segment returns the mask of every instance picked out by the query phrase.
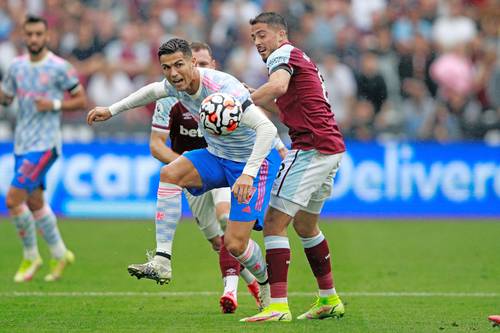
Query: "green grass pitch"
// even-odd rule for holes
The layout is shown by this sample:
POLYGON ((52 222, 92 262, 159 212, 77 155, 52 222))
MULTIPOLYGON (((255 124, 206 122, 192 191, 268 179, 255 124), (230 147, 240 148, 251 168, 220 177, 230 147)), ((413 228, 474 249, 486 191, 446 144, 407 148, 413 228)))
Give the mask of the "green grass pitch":
MULTIPOLYGON (((107 221, 61 221, 60 226, 68 247, 76 253, 76 264, 68 269, 62 280, 51 284, 42 281, 49 267, 47 248, 39 237, 39 243, 46 263, 32 281, 25 284, 16 284, 11 280, 20 261, 21 251, 13 226, 3 217, 0 226, 0 332, 122 332, 126 331, 157 332, 454 332, 500 332, 487 322, 488 314, 500 314, 500 223, 493 221, 425 221, 421 223, 402 221, 341 221, 320 224, 329 240, 337 289, 346 304, 346 316, 339 320, 280 323, 239 323, 238 319, 256 313, 255 305, 247 292, 244 284, 240 282, 239 307, 236 314, 224 315, 219 311, 218 300, 222 287, 216 256, 190 219, 179 225, 174 245, 173 280, 169 285, 161 286, 150 280, 137 280, 129 276, 126 270, 127 264, 144 262, 145 249, 154 249, 154 226, 153 222, 107 221)), ((292 256, 289 278, 290 306, 294 317, 305 311, 314 300, 316 285, 297 237, 291 234, 292 256)), ((262 245, 262 234, 254 233, 255 239, 262 245)))

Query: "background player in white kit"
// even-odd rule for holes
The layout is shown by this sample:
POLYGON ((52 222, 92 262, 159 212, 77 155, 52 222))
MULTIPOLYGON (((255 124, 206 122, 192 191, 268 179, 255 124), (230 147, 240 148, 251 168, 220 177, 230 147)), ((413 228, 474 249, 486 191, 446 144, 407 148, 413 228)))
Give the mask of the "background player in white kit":
POLYGON ((67 249, 58 230, 56 218, 50 207, 44 200, 45 176, 48 171, 61 152, 61 112, 85 108, 86 98, 83 88, 80 84, 75 70, 70 64, 47 49, 48 37, 47 22, 42 18, 30 16, 25 21, 23 27, 28 54, 16 58, 9 68, 0 90, 0 103, 7 106, 17 96, 19 108, 16 115, 16 123, 14 152, 15 158, 15 175, 6 197, 6 205, 13 220, 23 244, 24 253, 22 262, 14 278, 15 282, 30 281, 42 263, 37 244, 36 228, 37 226, 49 247, 52 257, 50 264, 50 273, 45 276, 45 281, 53 281, 60 278, 66 265, 74 261, 74 254, 67 249), (69 92, 70 97, 63 101, 63 97, 65 92, 69 92))
MULTIPOLYGON (((229 217, 231 194, 229 186, 212 190, 199 196, 191 195, 187 190, 183 191, 200 230, 211 244, 213 249, 218 252, 221 271, 224 282, 224 292, 219 302, 224 313, 233 313, 237 307, 238 270, 233 268, 233 264, 227 261, 235 261, 223 246, 222 236, 229 217)), ((196 149, 205 148, 207 144, 198 128, 198 123, 190 113, 173 97, 168 97, 157 100, 152 122, 152 129, 150 139, 150 149, 153 156, 166 165, 173 161, 185 151, 196 149), (170 138, 170 147, 167 146, 167 142, 170 138)), ((215 69, 216 65, 209 46, 204 43, 194 42, 190 44, 197 67, 215 69)), ((166 232, 167 224, 156 224, 156 230, 157 252, 170 254, 172 257, 172 244, 174 235, 166 232)), ((260 301, 258 297, 258 284, 255 278, 248 270, 241 266, 239 274, 244 279, 251 294, 260 307, 260 301)), ((148 274, 151 266, 147 263, 130 265, 128 269, 132 276, 151 278, 156 277, 148 274)))
MULTIPOLYGON (((232 192, 230 216, 224 235, 224 244, 230 253, 255 276, 260 285, 260 295, 262 304, 266 306, 269 300, 269 286, 265 261, 259 246, 250 237, 252 229, 261 230, 265 208, 269 199, 269 192, 281 160, 277 151, 270 151, 274 144, 277 131, 275 127, 260 109, 253 105, 249 93, 242 83, 229 74, 210 69, 196 68, 188 42, 174 37, 160 47, 158 54, 166 80, 148 85, 109 107, 98 107, 88 112, 87 121, 89 125, 96 121, 105 121, 117 113, 150 103, 167 96, 176 97, 195 118, 199 117, 200 108, 203 100, 214 93, 225 93, 231 95, 241 103, 243 110, 239 126, 229 135, 213 135, 200 128, 208 144, 207 148, 188 151, 161 169, 156 218, 159 223, 175 224, 181 217, 181 192, 184 187, 195 196, 215 188, 231 186, 232 192)), ((157 253, 153 259, 152 266, 164 279, 171 279, 171 270, 156 270, 158 266, 170 268, 170 261, 167 256, 157 253)))

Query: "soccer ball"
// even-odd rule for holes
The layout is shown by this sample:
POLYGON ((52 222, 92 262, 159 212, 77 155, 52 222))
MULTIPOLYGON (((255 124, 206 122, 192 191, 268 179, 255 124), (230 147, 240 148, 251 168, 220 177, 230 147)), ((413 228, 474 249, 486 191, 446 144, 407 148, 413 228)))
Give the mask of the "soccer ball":
POLYGON ((200 115, 200 122, 205 130, 211 134, 216 135, 227 135, 233 132, 238 127, 242 113, 242 107, 240 102, 231 95, 223 93, 214 93, 205 98, 201 104, 200 115))

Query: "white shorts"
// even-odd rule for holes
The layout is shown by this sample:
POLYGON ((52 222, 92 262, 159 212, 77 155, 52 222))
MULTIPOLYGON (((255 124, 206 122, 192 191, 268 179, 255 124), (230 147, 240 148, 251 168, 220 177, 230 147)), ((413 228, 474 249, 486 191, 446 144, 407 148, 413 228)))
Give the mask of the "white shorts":
POLYGON ((315 150, 289 150, 287 155, 281 165, 272 188, 270 203, 272 207, 281 211, 292 217, 300 210, 315 214, 320 213, 326 199, 329 198, 332 192, 334 178, 339 168, 343 153, 331 155, 323 154, 315 150))
POLYGON ((209 240, 217 236, 222 236, 223 233, 216 215, 215 205, 221 202, 230 202, 231 193, 230 188, 218 188, 220 189, 215 189, 198 196, 194 196, 186 190, 183 190, 193 215, 201 231, 207 240, 209 240))

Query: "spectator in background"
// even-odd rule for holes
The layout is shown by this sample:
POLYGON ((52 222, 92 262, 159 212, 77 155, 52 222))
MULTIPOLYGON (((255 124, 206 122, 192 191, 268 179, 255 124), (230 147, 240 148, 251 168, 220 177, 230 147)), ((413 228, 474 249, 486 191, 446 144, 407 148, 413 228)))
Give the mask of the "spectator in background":
POLYGON ((435 55, 432 51, 431 46, 427 40, 418 34, 416 34, 409 48, 398 48, 403 53, 400 54, 398 68, 399 79, 402 85, 401 88, 401 92, 402 96, 406 97, 406 93, 403 88, 405 80, 413 78, 417 79, 425 83, 427 89, 432 96, 436 95, 437 88, 436 84, 430 75, 430 67, 435 59, 435 55))
POLYGON ((328 95, 329 102, 335 114, 335 118, 343 132, 348 132, 352 118, 351 112, 355 104, 357 88, 355 77, 352 71, 347 65, 340 63, 337 57, 333 54, 327 54, 323 59, 322 63, 319 64, 319 68, 324 80, 328 95))
POLYGON ((365 52, 361 58, 361 69, 357 76, 358 98, 367 100, 373 105, 375 114, 379 112, 387 98, 387 87, 384 79, 380 74, 377 55, 372 52, 365 52))
POLYGON ((10 19, 7 6, 7 2, 1 2, 0 5, 0 82, 1 78, 5 74, 10 63, 15 56, 17 56, 17 50, 15 45, 12 40, 9 39, 12 31, 14 28, 14 22, 10 19))
POLYGON ((359 30, 364 32, 368 31, 372 28, 374 19, 376 20, 377 16, 381 16, 386 7, 387 4, 385 0, 351 0, 351 13, 354 24, 359 30))
POLYGON ((439 87, 441 96, 445 100, 447 100, 450 94, 459 94, 467 96, 473 92, 474 76, 472 63, 468 57, 467 59, 465 47, 456 47, 456 51, 442 54, 432 64, 430 68, 431 77, 435 80, 439 87))
POLYGON ((351 123, 351 127, 347 133, 347 137, 358 140, 363 141, 369 141, 375 139, 375 130, 374 125, 375 113, 373 104, 370 101, 361 99, 362 100, 357 101, 356 105, 354 106, 352 119, 351 123))
POLYGON ((402 103, 401 110, 404 118, 403 125, 405 137, 411 140, 426 140, 432 138, 432 126, 435 119, 436 105, 434 100, 430 95, 426 88, 425 84, 421 81, 416 79, 406 79, 403 85, 403 89, 407 96, 402 103))
POLYGON ((110 11, 100 11, 96 13, 95 20, 93 25, 98 28, 95 29, 98 48, 99 50, 103 50, 109 45, 113 42, 118 39, 117 31, 116 22, 112 15, 110 11))
POLYGON ((140 31, 136 25, 131 23, 126 23, 121 29, 120 38, 109 43, 104 50, 105 55, 108 62, 116 64, 119 68, 132 77, 145 73, 147 69, 148 65, 151 61, 150 54, 150 50, 147 42, 143 41, 140 34, 140 31))
POLYGON ((357 31, 351 26, 346 26, 340 30, 337 35, 335 48, 335 52, 341 62, 349 66, 352 70, 356 70, 358 68, 359 64, 360 53, 359 46, 357 42, 357 31))
POLYGON ((419 10, 420 8, 417 2, 408 2, 403 8, 403 14, 396 20, 392 26, 392 33, 395 43, 407 43, 411 44, 417 34, 421 36, 427 40, 431 40, 432 30, 432 24, 422 18, 419 10))
POLYGON ((375 39, 376 43, 375 50, 378 56, 380 72, 386 83, 388 94, 388 99, 397 104, 400 100, 400 82, 397 70, 397 66, 399 61, 398 55, 394 49, 392 41, 391 34, 389 27, 385 26, 380 28, 376 32, 375 39))
POLYGON ((471 41, 477 35, 477 31, 475 23, 471 18, 464 15, 464 6, 462 0, 448 0, 446 3, 447 7, 446 9, 447 14, 438 18, 434 24, 432 33, 434 41, 435 41, 441 50, 448 50, 461 44, 465 44, 471 41))
POLYGON ((102 64, 103 58, 101 54, 102 49, 98 43, 91 25, 87 24, 81 24, 79 26, 76 47, 71 52, 71 57, 70 59, 80 75, 80 79, 83 85, 86 86, 90 76, 92 75, 102 68, 102 64))
MULTIPOLYGON (((252 42, 249 38, 244 38, 240 44, 230 51, 227 62, 228 71, 233 75, 250 86, 253 87, 262 85, 267 79, 267 72, 262 64, 262 59, 256 51, 255 53, 255 48, 252 42)), ((239 36, 243 36, 246 37, 250 35, 250 26, 246 23, 241 25, 238 28, 239 32, 239 36)))
POLYGON ((95 105, 108 105, 129 95, 135 88, 126 72, 122 71, 119 66, 106 61, 103 61, 100 66, 99 70, 92 76, 88 83, 88 94, 95 105))

